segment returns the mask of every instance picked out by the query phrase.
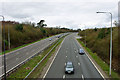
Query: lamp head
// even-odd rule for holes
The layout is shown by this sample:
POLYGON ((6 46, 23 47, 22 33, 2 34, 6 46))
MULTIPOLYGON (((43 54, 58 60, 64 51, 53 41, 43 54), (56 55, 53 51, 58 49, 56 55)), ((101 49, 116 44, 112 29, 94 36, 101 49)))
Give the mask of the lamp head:
POLYGON ((107 13, 105 12, 95 12, 98 13, 107 13))

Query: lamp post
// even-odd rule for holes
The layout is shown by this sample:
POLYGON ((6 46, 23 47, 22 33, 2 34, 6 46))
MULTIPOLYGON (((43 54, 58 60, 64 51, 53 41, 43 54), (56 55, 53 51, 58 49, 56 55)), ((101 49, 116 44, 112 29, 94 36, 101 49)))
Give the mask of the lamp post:
POLYGON ((86 46, 86 25, 84 23, 85 29, 85 48, 86 46))
POLYGON ((111 16, 111 30, 110 43, 110 65, 109 72, 109 76, 111 76, 111 70, 112 58, 112 13, 110 12, 95 12, 98 13, 109 13, 111 16))
POLYGON ((9 25, 8 28, 8 48, 10 51, 10 34, 9 25))
MULTIPOLYGON (((86 30, 85 31, 85 47, 86 45, 86 30)), ((86 26, 87 25, 83 24, 85 28, 86 29, 86 26)))
POLYGON ((3 19, 2 28, 3 26, 3 32, 4 44, 4 80, 6 80, 6 62, 5 49, 5 31, 4 20, 4 16, 0 15, 3 19))

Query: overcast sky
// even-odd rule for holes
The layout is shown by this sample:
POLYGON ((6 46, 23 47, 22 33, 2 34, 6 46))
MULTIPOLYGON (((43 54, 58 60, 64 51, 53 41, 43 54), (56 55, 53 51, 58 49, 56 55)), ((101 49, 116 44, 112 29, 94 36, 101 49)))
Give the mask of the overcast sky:
MULTIPOLYGON (((5 16, 5 20, 16 21, 22 22, 29 21, 37 23, 42 19, 44 19, 46 24, 49 26, 47 27, 53 27, 58 26, 70 28, 75 29, 82 28, 80 29, 85 29, 85 25, 87 29, 88 28, 103 27, 109 27, 110 25, 110 15, 108 14, 96 14, 96 11, 102 11, 111 12, 113 15, 113 21, 116 20, 117 22, 118 14, 118 0, 35 0, 17 0, 1 0, 0 3, 0 14, 1 14, 5 16)), ((2 20, 1 17, 0 19, 2 20)))

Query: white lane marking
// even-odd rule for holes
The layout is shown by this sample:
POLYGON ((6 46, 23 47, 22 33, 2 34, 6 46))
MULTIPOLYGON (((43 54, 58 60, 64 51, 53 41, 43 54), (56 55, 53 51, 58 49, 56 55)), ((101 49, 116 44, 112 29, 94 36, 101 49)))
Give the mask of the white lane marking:
MULTIPOLYGON (((90 59, 91 62, 91 61, 95 68, 96 68, 100 75, 103 77, 104 80, 106 80, 105 77, 102 75, 102 73, 99 71, 99 69, 96 67, 96 65, 93 63, 93 61, 90 59, 90 57, 86 54, 88 58, 90 59)), ((80 43, 78 43, 78 41, 76 40, 78 44, 81 46, 80 43)), ((86 52, 85 52, 86 53, 86 52)))
POLYGON ((65 77, 65 75, 63 75, 63 80, 65 77))
POLYGON ((46 76, 48 72, 54 61, 62 45, 65 39, 65 37, 61 44, 58 50, 53 59, 46 72, 45 75, 44 75, 42 80, 44 80, 44 79, 46 76))
POLYGON ((66 62, 65 65, 66 67, 66 62))
POLYGON ((77 55, 76 57, 78 57, 77 55))
POLYGON ((84 76, 82 74, 82 79, 84 80, 84 76))
POLYGON ((67 56, 66 57, 67 59, 67 56))
POLYGON ((80 65, 80 63, 77 64, 80 65))

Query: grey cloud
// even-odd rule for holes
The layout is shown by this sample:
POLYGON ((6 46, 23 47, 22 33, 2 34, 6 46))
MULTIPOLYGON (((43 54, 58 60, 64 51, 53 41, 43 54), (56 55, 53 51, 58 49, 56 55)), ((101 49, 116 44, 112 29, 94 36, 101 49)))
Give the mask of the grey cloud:
MULTIPOLYGON (((101 15, 96 15, 96 11, 113 11, 114 15, 113 17, 115 20, 117 16, 116 15, 117 11, 115 11, 115 5, 118 3, 114 2, 89 2, 91 1, 85 2, 80 2, 82 1, 74 2, 49 2, 45 1, 47 2, 6 2, 4 6, 4 10, 3 11, 6 16, 9 16, 15 19, 20 20, 22 19, 38 21, 41 19, 46 19, 47 22, 49 26, 56 25, 64 25, 71 28, 79 28, 78 24, 88 24, 96 27, 98 22, 98 25, 103 23, 103 22, 108 23, 109 23, 109 16, 107 15, 99 16, 101 15)), ((106 24, 102 24, 104 25, 106 24)), ((9 18, 8 19, 9 21, 9 18)))

